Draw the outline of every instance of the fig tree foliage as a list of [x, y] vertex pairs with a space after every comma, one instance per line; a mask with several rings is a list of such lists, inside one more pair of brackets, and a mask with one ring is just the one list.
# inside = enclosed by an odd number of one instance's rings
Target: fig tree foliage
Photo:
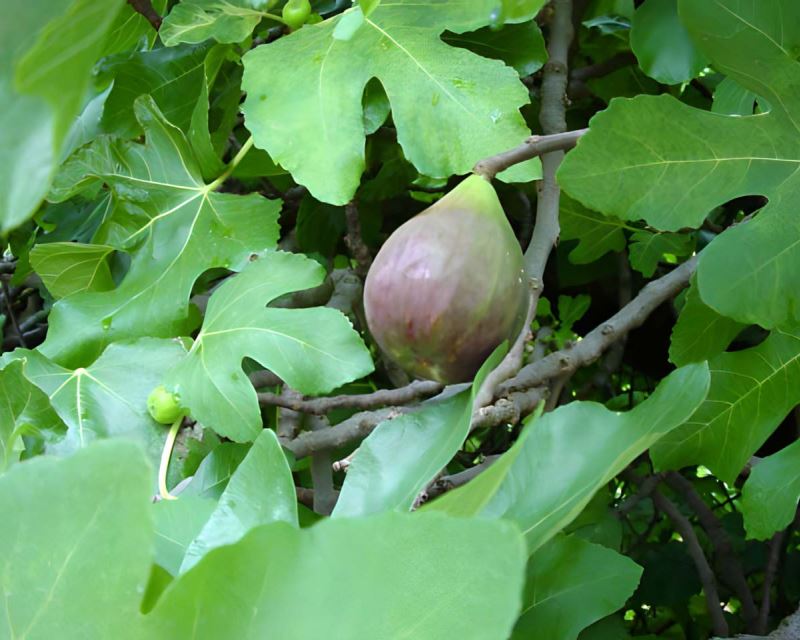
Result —
[[0, 638], [245, 638], [421, 638], [592, 640], [782, 637], [800, 621], [800, 221], [800, 4], [794, 0], [92, 0], [9, 0], [0, 26]]

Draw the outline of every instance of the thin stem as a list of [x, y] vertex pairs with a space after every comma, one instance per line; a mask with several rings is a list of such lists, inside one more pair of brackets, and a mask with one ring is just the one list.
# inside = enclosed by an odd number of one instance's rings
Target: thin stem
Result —
[[18, 338], [20, 344], [23, 348], [27, 348], [26, 340], [20, 327], [13, 309], [11, 296], [11, 292], [5, 277], [0, 278], [0, 283], [2, 283], [2, 290], [6, 308], [9, 320]]
[[227, 180], [253, 146], [254, 142], [252, 134], [238, 151], [220, 176], [206, 186], [206, 190], [209, 192], [215, 190]]
[[158, 477], [158, 484], [160, 497], [165, 500], [174, 500], [178, 498], [174, 495], [170, 494], [166, 486], [166, 479], [170, 458], [178, 431], [183, 420], [182, 414], [171, 426], [164, 445], [160, 462]]
[[285, 25], [287, 24], [283, 19], [283, 18], [275, 14], [274, 14], [267, 12], [260, 12], [263, 18], [270, 19]]

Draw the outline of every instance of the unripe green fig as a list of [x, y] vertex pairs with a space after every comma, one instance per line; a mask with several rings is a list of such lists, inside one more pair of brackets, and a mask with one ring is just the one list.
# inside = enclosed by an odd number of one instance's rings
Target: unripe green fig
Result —
[[310, 16], [311, 12], [311, 6], [309, 0], [288, 0], [282, 10], [282, 17], [287, 26], [293, 30], [298, 29], [304, 25]]
[[147, 401], [147, 405], [148, 411], [153, 419], [160, 424], [169, 424], [173, 423], [180, 417], [183, 412], [176, 395], [170, 392], [162, 385], [155, 388], [149, 395]]
[[374, 260], [365, 281], [364, 302], [368, 327], [381, 348], [410, 374], [448, 384], [471, 380], [483, 362], [504, 339], [513, 340], [522, 328], [528, 305], [529, 293], [524, 275], [521, 249], [492, 185], [482, 177], [473, 174], [431, 206], [401, 226], [387, 239]]

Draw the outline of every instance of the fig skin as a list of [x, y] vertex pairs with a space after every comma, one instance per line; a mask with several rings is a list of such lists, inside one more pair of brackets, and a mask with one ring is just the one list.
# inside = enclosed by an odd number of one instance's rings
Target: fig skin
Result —
[[411, 375], [447, 384], [470, 381], [488, 356], [504, 340], [512, 341], [522, 328], [528, 305], [529, 293], [524, 273], [522, 251], [493, 188], [486, 179], [473, 174], [434, 204], [398, 228], [386, 241], [375, 258], [365, 281], [364, 304], [368, 327], [381, 349]]

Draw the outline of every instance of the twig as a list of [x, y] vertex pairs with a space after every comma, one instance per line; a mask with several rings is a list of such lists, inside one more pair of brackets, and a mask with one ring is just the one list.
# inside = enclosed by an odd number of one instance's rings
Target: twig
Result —
[[516, 424], [524, 416], [532, 412], [541, 401], [546, 397], [547, 388], [539, 387], [522, 392], [513, 393], [507, 398], [498, 399], [494, 404], [477, 409], [473, 415], [470, 427], [470, 432], [479, 428], [492, 427], [501, 424]]
[[657, 487], [663, 478], [663, 474], [660, 473], [649, 476], [641, 481], [637, 492], [629, 497], [617, 507], [616, 512], [619, 517], [625, 516], [637, 506], [642, 501], [650, 497]]
[[714, 633], [718, 635], [727, 636], [730, 631], [722, 609], [716, 583], [715, 577], [700, 545], [699, 541], [690, 521], [683, 515], [675, 504], [658, 491], [654, 491], [651, 496], [657, 508], [668, 516], [685, 543], [698, 572], [704, 591], [708, 611], [711, 618]]
[[329, 429], [315, 432], [307, 431], [300, 434], [297, 438], [290, 440], [282, 439], [283, 446], [294, 454], [297, 459], [311, 455], [319, 451], [335, 449], [362, 439], [371, 433], [377, 425], [384, 421], [389, 420], [411, 411], [408, 407], [389, 407], [374, 411], [360, 412]]
[[129, 5], [138, 13], [145, 17], [155, 30], [159, 30], [162, 22], [162, 18], [155, 10], [152, 5], [151, 0], [127, 0]]
[[347, 231], [344, 239], [346, 244], [357, 264], [356, 272], [361, 278], [365, 276], [372, 262], [372, 258], [369, 250], [362, 238], [359, 214], [355, 201], [350, 201], [345, 208]]
[[621, 68], [635, 64], [637, 61], [635, 56], [630, 52], [621, 52], [604, 61], [579, 68], [573, 70], [570, 75], [570, 80], [576, 80], [582, 82], [593, 78], [597, 78], [605, 76]]
[[27, 348], [27, 343], [24, 335], [18, 323], [12, 304], [12, 296], [6, 277], [0, 277], [0, 282], [2, 286], [3, 297], [4, 299], [8, 318], [18, 338], [19, 343], [23, 348]]
[[554, 151], [565, 151], [574, 147], [579, 139], [589, 130], [587, 128], [578, 130], [548, 135], [533, 135], [526, 139], [521, 145], [495, 155], [480, 160], [473, 168], [473, 173], [492, 179], [497, 174], [514, 165]]
[[[310, 470], [314, 489], [313, 500], [313, 510], [317, 513], [323, 515], [330, 515], [335, 505], [337, 497], [334, 492], [331, 458], [330, 450], [322, 450], [314, 453], [311, 458]], [[312, 433], [322, 433], [332, 430], [327, 419], [317, 416], [309, 416], [306, 421]]]
[[573, 370], [591, 363], [595, 360], [611, 345], [634, 328], [640, 326], [659, 305], [679, 292], [688, 282], [696, 267], [698, 258], [695, 256], [666, 275], [647, 284], [632, 301], [608, 320], [591, 331], [571, 349], [562, 349], [522, 368], [516, 376], [498, 387], [498, 395], [506, 395], [511, 392], [543, 385], [547, 380], [564, 372]]
[[786, 531], [777, 532], [770, 541], [769, 546], [769, 553], [762, 590], [762, 595], [756, 632], [762, 634], [766, 633], [771, 605], [771, 588], [776, 576]]
[[439, 383], [431, 381], [415, 381], [406, 386], [396, 389], [382, 389], [368, 394], [348, 395], [314, 398], [304, 398], [295, 393], [283, 393], [279, 394], [263, 392], [258, 394], [260, 406], [277, 406], [309, 414], [321, 415], [338, 408], [352, 408], [364, 410], [386, 406], [406, 404], [435, 395], [441, 392], [444, 387]]
[[721, 580], [728, 585], [741, 601], [743, 617], [748, 631], [757, 631], [758, 612], [741, 566], [735, 554], [730, 541], [720, 521], [704, 501], [691, 482], [677, 472], [671, 472], [666, 475], [665, 480], [671, 487], [684, 495], [689, 506], [696, 514], [714, 549], [717, 561], [716, 563]]
[[[279, 437], [288, 438], [294, 438], [300, 430], [302, 423], [303, 415], [299, 412], [285, 407], [281, 407], [277, 421], [277, 433]], [[300, 398], [303, 396], [298, 392], [286, 387], [283, 392], [287, 398]]]
[[465, 484], [477, 476], [484, 471], [500, 457], [500, 455], [494, 455], [486, 457], [483, 461], [476, 465], [463, 471], [454, 474], [441, 476], [431, 483], [426, 492], [427, 500], [430, 500], [446, 492]]

